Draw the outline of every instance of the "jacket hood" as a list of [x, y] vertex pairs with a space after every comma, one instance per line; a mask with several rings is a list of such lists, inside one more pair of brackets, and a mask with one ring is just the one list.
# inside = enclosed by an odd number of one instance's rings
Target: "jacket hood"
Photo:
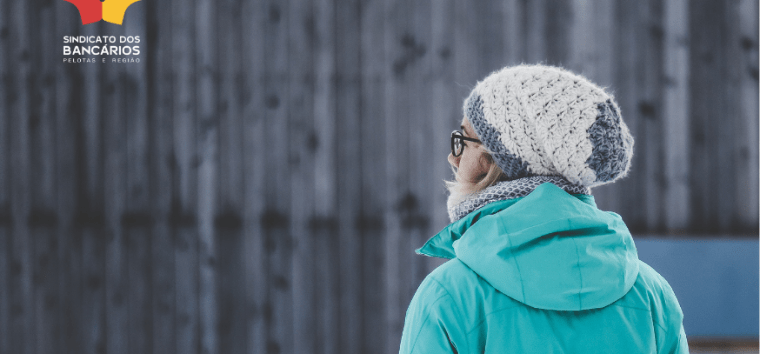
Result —
[[416, 251], [424, 255], [447, 258], [457, 258], [465, 264], [497, 290], [518, 301], [534, 308], [563, 311], [576, 311], [605, 307], [625, 295], [632, 287], [638, 275], [638, 257], [631, 235], [619, 215], [597, 209], [592, 196], [582, 195], [571, 195], [551, 183], [545, 183], [525, 197], [491, 203], [448, 226]]

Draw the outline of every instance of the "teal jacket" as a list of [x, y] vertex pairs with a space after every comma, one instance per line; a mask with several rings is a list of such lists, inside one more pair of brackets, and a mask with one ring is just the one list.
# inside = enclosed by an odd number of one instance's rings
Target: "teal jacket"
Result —
[[448, 226], [416, 252], [424, 255], [451, 259], [427, 276], [418, 289], [406, 313], [400, 353], [689, 353], [682, 323], [682, 311], [670, 286], [655, 270], [639, 260], [631, 235], [618, 214], [598, 210], [592, 196], [569, 194], [552, 184], [547, 183], [540, 186], [526, 197], [490, 203]]

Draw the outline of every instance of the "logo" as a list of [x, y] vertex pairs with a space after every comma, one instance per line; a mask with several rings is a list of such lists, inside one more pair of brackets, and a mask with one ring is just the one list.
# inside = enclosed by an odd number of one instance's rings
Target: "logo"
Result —
[[100, 21], [101, 19], [107, 22], [122, 25], [125, 13], [128, 7], [132, 4], [141, 0], [106, 0], [102, 2], [99, 0], [63, 0], [75, 5], [79, 11], [83, 25], [94, 23]]

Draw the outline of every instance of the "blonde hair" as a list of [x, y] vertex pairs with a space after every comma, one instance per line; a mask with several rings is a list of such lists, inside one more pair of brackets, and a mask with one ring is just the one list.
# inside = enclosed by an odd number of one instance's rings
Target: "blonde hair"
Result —
[[458, 179], [458, 175], [456, 174], [456, 170], [452, 165], [452, 169], [455, 174], [455, 181], [444, 181], [446, 187], [450, 194], [447, 203], [449, 207], [454, 206], [468, 197], [479, 192], [496, 183], [507, 179], [506, 174], [501, 170], [487, 151], [482, 153], [481, 158], [485, 158], [489, 165], [489, 169], [478, 182], [473, 184], [469, 183], [463, 183]]

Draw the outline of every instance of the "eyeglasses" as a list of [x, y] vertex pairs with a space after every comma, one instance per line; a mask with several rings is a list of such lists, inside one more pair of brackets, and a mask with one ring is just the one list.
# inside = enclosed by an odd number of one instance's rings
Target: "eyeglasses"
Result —
[[458, 130], [454, 130], [451, 134], [451, 152], [454, 157], [459, 157], [463, 153], [465, 145], [463, 141], [469, 141], [477, 143], [482, 143], [480, 140], [471, 138], [465, 137], [462, 132]]

